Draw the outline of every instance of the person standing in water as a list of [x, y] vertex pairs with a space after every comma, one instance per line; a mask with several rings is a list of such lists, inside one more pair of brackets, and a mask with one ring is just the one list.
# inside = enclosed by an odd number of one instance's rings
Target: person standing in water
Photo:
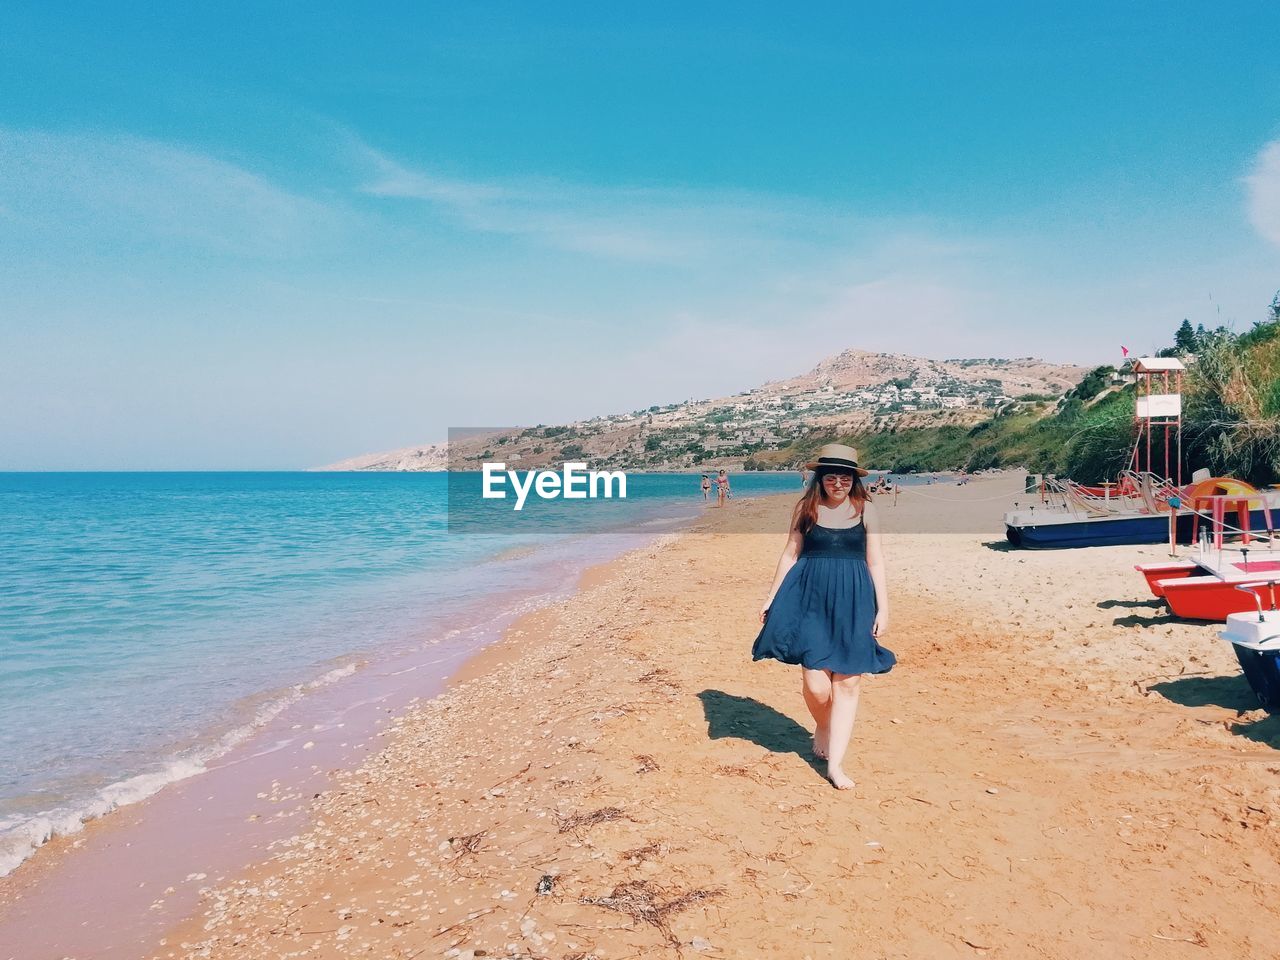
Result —
[[711, 486], [711, 482], [708, 474], [704, 473], [701, 479], [701, 488], [704, 501], [709, 501], [709, 497]]
[[760, 612], [762, 627], [752, 649], [753, 660], [770, 658], [802, 667], [802, 694], [816, 726], [813, 742], [814, 755], [827, 761], [827, 776], [838, 790], [854, 787], [842, 765], [852, 734], [864, 675], [889, 672], [897, 661], [893, 653], [877, 643], [887, 632], [889, 611], [878, 517], [860, 478], [869, 472], [859, 467], [857, 451], [845, 445], [827, 444], [807, 467], [815, 471], [814, 481], [795, 506], [786, 544], [779, 559], [772, 586]]
[[719, 471], [716, 481], [718, 496], [718, 506], [724, 507], [726, 499], [730, 496], [730, 488], [729, 479], [726, 470], [722, 468]]

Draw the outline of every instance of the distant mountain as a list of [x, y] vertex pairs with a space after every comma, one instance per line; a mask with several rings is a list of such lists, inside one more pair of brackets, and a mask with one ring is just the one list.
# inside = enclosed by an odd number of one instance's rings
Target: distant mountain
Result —
[[322, 471], [442, 471], [448, 468], [448, 445], [442, 442], [381, 453], [366, 454], [344, 460], [318, 469]]
[[886, 354], [850, 349], [819, 362], [808, 374], [766, 385], [763, 389], [792, 390], [829, 384], [839, 389], [848, 390], [881, 385], [896, 379], [907, 379], [919, 383], [968, 384], [976, 386], [999, 383], [1003, 393], [1011, 397], [1029, 394], [1060, 394], [1070, 389], [1083, 378], [1088, 368], [1048, 363], [1034, 358], [1004, 359], [956, 359], [941, 361], [899, 354]]
[[436, 443], [351, 458], [320, 469], [330, 470], [417, 471], [478, 468], [482, 462], [499, 460], [526, 470], [578, 458], [596, 467], [659, 470], [683, 470], [739, 467], [749, 458], [771, 453], [770, 461], [786, 461], [786, 452], [810, 438], [902, 424], [943, 423], [971, 425], [991, 417], [998, 408], [1024, 400], [1060, 397], [1083, 379], [1089, 368], [1027, 358], [938, 360], [850, 349], [822, 361], [806, 374], [769, 383], [731, 397], [670, 404], [563, 425], [531, 427], [470, 435], [452, 445]]

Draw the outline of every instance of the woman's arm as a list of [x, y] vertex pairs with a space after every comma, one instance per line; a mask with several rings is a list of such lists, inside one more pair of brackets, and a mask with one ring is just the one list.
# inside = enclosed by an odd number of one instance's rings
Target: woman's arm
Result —
[[760, 617], [762, 624], [781, 584], [799, 557], [803, 543], [803, 537], [793, 525], [778, 561], [773, 582], [767, 598], [761, 608]]
[[863, 519], [866, 529], [867, 564], [874, 588], [877, 606], [877, 612], [873, 626], [873, 635], [879, 637], [887, 631], [889, 619], [889, 605], [886, 584], [884, 559], [877, 511], [872, 502], [868, 501], [864, 504]]

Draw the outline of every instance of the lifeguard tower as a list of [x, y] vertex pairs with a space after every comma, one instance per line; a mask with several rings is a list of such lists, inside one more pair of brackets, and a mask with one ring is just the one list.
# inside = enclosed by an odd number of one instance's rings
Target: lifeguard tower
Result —
[[[1131, 371], [1136, 384], [1135, 441], [1129, 467], [1135, 472], [1153, 474], [1172, 483], [1179, 489], [1182, 485], [1182, 385], [1185, 366], [1177, 358], [1143, 357], [1134, 361]], [[1157, 461], [1152, 457], [1159, 457], [1163, 447], [1163, 469], [1156, 470]]]

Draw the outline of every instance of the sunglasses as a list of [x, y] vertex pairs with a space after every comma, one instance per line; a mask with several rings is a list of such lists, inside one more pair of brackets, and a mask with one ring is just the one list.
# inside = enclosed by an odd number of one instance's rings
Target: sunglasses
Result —
[[837, 483], [841, 485], [852, 485], [854, 478], [852, 474], [842, 473], [828, 473], [823, 475], [823, 481], [828, 482]]

